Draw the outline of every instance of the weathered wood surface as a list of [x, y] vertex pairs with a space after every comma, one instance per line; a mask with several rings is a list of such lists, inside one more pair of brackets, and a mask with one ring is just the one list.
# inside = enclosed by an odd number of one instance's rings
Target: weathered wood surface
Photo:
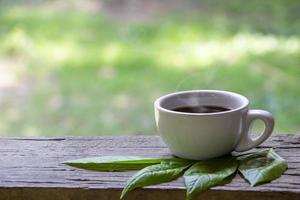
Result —
[[[67, 160], [87, 157], [109, 155], [136, 155], [153, 157], [170, 156], [169, 151], [158, 136], [122, 136], [120, 137], [73, 137], [51, 138], [0, 138], [0, 200], [12, 199], [49, 200], [79, 200], [83, 199], [92, 200], [99, 199], [103, 200], [110, 199], [119, 199], [120, 192], [128, 179], [135, 172], [131, 171], [127, 172], [100, 172], [81, 170], [64, 165], [62, 162]], [[225, 186], [216, 187], [207, 192], [199, 195], [198, 199], [221, 199], [226, 200], [237, 199], [241, 199], [245, 200], [250, 199], [283, 199], [300, 200], [300, 136], [293, 136], [282, 135], [278, 136], [274, 136], [262, 145], [259, 148], [274, 147], [277, 153], [287, 160], [289, 164], [289, 168], [283, 176], [271, 183], [256, 187], [251, 187], [247, 184], [237, 175], [233, 182]], [[137, 190], [128, 195], [125, 199], [141, 199], [145, 200], [152, 199], [170, 199], [175, 200], [184, 199], [185, 195], [184, 185], [182, 178], [178, 180], [168, 183]]]

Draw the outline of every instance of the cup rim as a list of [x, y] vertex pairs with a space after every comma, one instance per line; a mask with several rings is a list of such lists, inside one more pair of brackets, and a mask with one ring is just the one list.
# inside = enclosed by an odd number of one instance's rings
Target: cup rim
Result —
[[[248, 107], [249, 103], [249, 100], [244, 96], [240, 94], [228, 91], [222, 90], [188, 90], [184, 91], [181, 91], [172, 93], [162, 96], [155, 100], [154, 105], [157, 110], [168, 113], [180, 115], [195, 116], [206, 116], [217, 115], [226, 114], [242, 110]], [[226, 94], [242, 99], [243, 103], [244, 101], [243, 105], [240, 106], [234, 109], [233, 109], [226, 111], [211, 113], [188, 113], [175, 111], [168, 109], [164, 108], [161, 106], [161, 102], [167, 98], [183, 94], [194, 93], [198, 93], [201, 92], [206, 92], [222, 94]]]

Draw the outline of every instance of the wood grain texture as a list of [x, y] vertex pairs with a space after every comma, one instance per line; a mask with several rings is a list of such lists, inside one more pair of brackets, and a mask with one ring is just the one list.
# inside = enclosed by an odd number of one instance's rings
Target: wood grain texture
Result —
[[[135, 173], [134, 171], [122, 172], [99, 172], [76, 169], [62, 164], [63, 161], [87, 157], [110, 155], [134, 155], [154, 157], [167, 157], [171, 156], [168, 150], [161, 140], [158, 136], [121, 136], [119, 137], [72, 137], [50, 138], [0, 138], [0, 200], [28, 199], [37, 200], [71, 200], [118, 199], [122, 189], [129, 177]], [[300, 199], [300, 136], [279, 135], [271, 138], [258, 148], [274, 147], [277, 153], [287, 160], [289, 164], [289, 168], [283, 176], [271, 183], [256, 187], [251, 187], [237, 175], [233, 182], [225, 186], [216, 187], [207, 192], [199, 195], [197, 199], [223, 199], [227, 200], [236, 199], [241, 199], [245, 200], [250, 199]], [[137, 190], [129, 194], [125, 199], [141, 199], [145, 200], [152, 199], [184, 199], [185, 193], [184, 186], [182, 178], [172, 182]]]

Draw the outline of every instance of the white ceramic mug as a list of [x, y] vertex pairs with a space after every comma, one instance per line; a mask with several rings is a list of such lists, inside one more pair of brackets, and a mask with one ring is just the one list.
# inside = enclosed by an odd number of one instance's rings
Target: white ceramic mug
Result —
[[[272, 133], [274, 125], [274, 119], [271, 113], [263, 110], [248, 110], [249, 102], [247, 98], [239, 94], [227, 91], [209, 90], [192, 90], [169, 94], [161, 97], [156, 100], [154, 104], [155, 110], [155, 117], [158, 130], [164, 141], [174, 155], [188, 159], [200, 160], [212, 158], [228, 154], [233, 151], [245, 151], [254, 148], [266, 140]], [[173, 111], [175, 108], [187, 106], [198, 106], [201, 105], [209, 105], [230, 108], [230, 110], [221, 112], [209, 113], [190, 113]], [[262, 134], [254, 138], [251, 135], [251, 123], [257, 119], [261, 120], [265, 123], [265, 128]]]

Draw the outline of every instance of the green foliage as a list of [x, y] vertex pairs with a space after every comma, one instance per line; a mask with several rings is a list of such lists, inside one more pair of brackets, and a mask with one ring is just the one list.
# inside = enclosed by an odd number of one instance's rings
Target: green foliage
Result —
[[287, 162], [271, 149], [267, 149], [262, 151], [250, 153], [245, 155], [235, 157], [233, 156], [226, 156], [204, 161], [197, 161], [174, 158], [146, 158], [134, 156], [109, 156], [90, 158], [68, 161], [64, 164], [84, 169], [102, 171], [119, 171], [141, 169], [129, 179], [121, 194], [121, 199], [129, 192], [137, 188], [168, 182], [174, 180], [183, 175], [187, 192], [186, 193], [187, 200], [191, 200], [199, 194], [215, 186], [224, 185], [231, 182], [238, 170], [246, 180], [250, 182], [251, 186], [255, 186], [261, 184], [272, 181], [280, 177], [284, 173], [287, 168]]
[[277, 154], [275, 153], [273, 149], [269, 149], [261, 151], [255, 154], [246, 155], [246, 156], [240, 158], [239, 162], [239, 166], [238, 171], [242, 174], [243, 178], [250, 182], [251, 186], [256, 186], [256, 185], [264, 183], [269, 182], [278, 178], [286, 170], [288, 166], [287, 161], [282, 158]]
[[136, 156], [102, 156], [100, 157], [87, 158], [83, 159], [71, 160], [64, 163], [65, 164], [75, 167], [85, 169], [99, 171], [118, 171], [133, 170], [137, 170], [142, 169], [147, 166], [161, 163], [162, 161], [179, 162], [182, 160], [175, 158], [168, 158], [164, 159], [158, 158], [147, 158]]
[[[187, 199], [190, 200], [194, 198], [198, 194], [218, 185], [225, 185], [224, 180], [226, 180], [226, 183], [231, 181], [232, 176], [237, 171], [238, 163], [235, 158], [230, 156], [231, 157], [226, 157], [222, 158], [214, 159], [207, 161], [202, 161], [198, 162], [188, 169], [184, 174], [184, 178], [187, 191]], [[227, 178], [231, 178], [228, 181]]]
[[164, 160], [159, 164], [150, 166], [143, 169], [136, 173], [127, 183], [122, 192], [121, 197], [122, 198], [129, 192], [134, 189], [140, 187], [148, 186], [171, 181], [176, 179], [182, 175], [184, 171], [185, 170], [194, 163], [194, 161], [184, 160], [176, 160], [178, 161], [170, 160]]
[[140, 22], [117, 22], [102, 14], [84, 11], [79, 9], [59, 9], [49, 6], [24, 5], [16, 1], [0, 1], [0, 66], [4, 66], [7, 80], [1, 79], [0, 84], [8, 84], [3, 88], [9, 88], [6, 96], [1, 94], [0, 109], [0, 133], [8, 135], [106, 135], [135, 134], [153, 134], [155, 130], [153, 111], [153, 101], [161, 95], [179, 90], [194, 89], [223, 89], [241, 93], [250, 99], [251, 107], [269, 110], [275, 115], [276, 123], [275, 131], [294, 134], [299, 133], [300, 107], [296, 106], [300, 97], [299, 79], [300, 75], [300, 41], [299, 0], [280, 1], [251, 1], [246, 3], [241, 0], [219, 1], [206, 1], [193, 1], [187, 12], [164, 12], [163, 16]]

